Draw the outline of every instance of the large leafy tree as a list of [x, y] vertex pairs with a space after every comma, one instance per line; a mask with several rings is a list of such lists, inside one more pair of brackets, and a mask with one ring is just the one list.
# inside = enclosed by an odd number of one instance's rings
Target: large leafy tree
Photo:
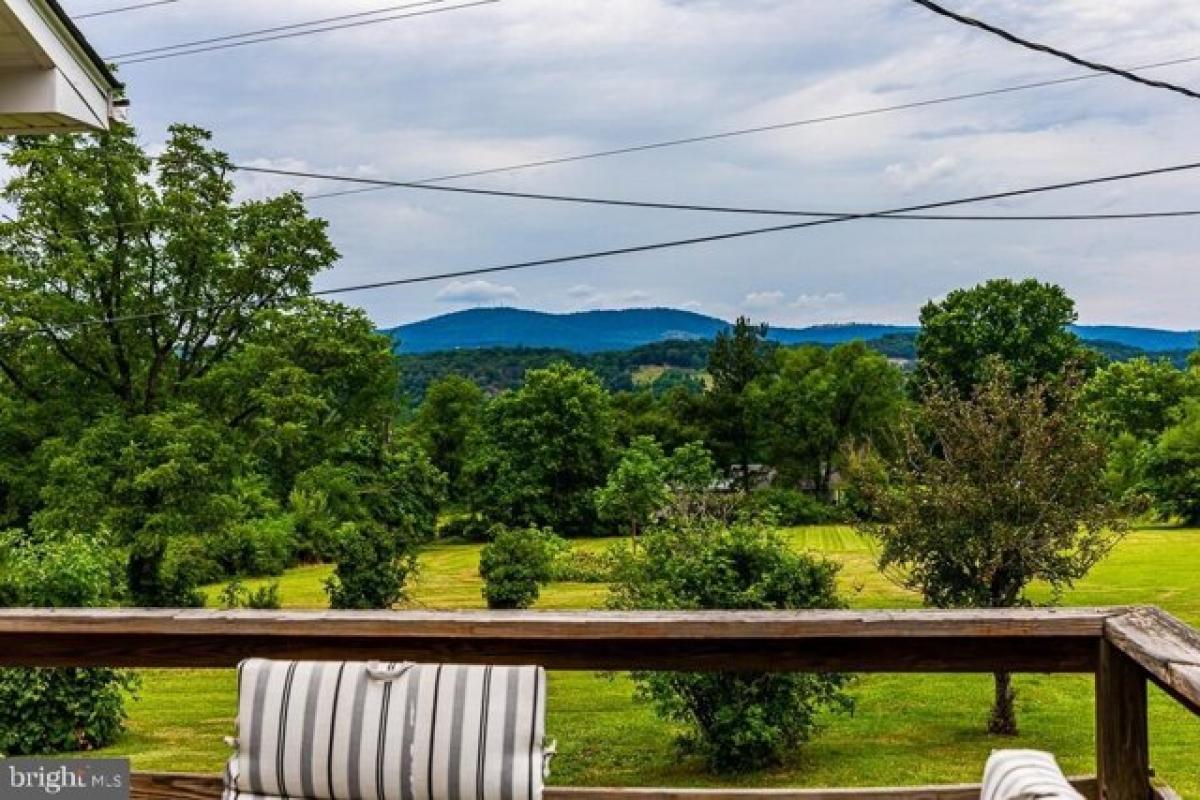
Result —
[[748, 397], [750, 385], [770, 366], [770, 348], [766, 340], [768, 328], [765, 324], [754, 325], [745, 317], [739, 317], [732, 329], [719, 332], [710, 352], [707, 367], [712, 386], [706, 396], [706, 419], [709, 431], [707, 442], [723, 467], [736, 467], [744, 490], [750, 486], [750, 465], [755, 457], [758, 440]]
[[490, 520], [514, 527], [548, 527], [565, 535], [593, 535], [596, 531], [597, 516], [592, 492], [604, 483], [615, 452], [615, 425], [608, 395], [594, 374], [561, 363], [542, 370], [530, 370], [521, 389], [501, 394], [488, 404], [467, 470], [473, 510]]
[[828, 496], [837, 460], [848, 446], [872, 443], [894, 430], [904, 403], [903, 375], [882, 356], [868, 349], [862, 342], [852, 342], [829, 350], [815, 346], [776, 352], [777, 368], [753, 384], [753, 405], [762, 427], [767, 457], [787, 481], [808, 483], [817, 495]]
[[29, 332], [0, 340], [0, 368], [15, 391], [31, 399], [118, 406], [125, 414], [160, 411], [188, 380], [204, 376], [246, 340], [258, 312], [309, 288], [312, 277], [337, 259], [322, 221], [308, 216], [296, 192], [265, 200], [235, 201], [228, 157], [208, 146], [209, 134], [189, 126], [173, 126], [163, 153], [154, 162], [141, 151], [132, 128], [118, 125], [112, 132], [89, 138], [18, 139], [7, 161], [17, 172], [2, 194], [18, 210], [14, 221], [0, 225], [0, 259], [6, 279], [0, 287], [0, 316], [7, 330]]
[[[1058, 592], [1084, 576], [1111, 549], [1124, 529], [1123, 516], [1109, 499], [1104, 478], [1106, 454], [1103, 441], [1085, 421], [1074, 379], [1018, 387], [1008, 370], [993, 360], [984, 382], [965, 398], [953, 384], [930, 388], [918, 418], [909, 426], [904, 449], [886, 474], [866, 473], [859, 480], [879, 522], [862, 526], [880, 542], [879, 567], [905, 587], [920, 592], [927, 604], [940, 608], [971, 607], [1003, 608], [1030, 604], [1027, 590], [1034, 581], [1044, 581]], [[1014, 695], [1008, 673], [997, 672], [995, 702], [989, 727], [993, 733], [1016, 733]]]
[[1172, 424], [1174, 413], [1185, 400], [1200, 393], [1200, 375], [1181, 370], [1165, 359], [1156, 360], [1140, 357], [1123, 362], [1113, 362], [1098, 370], [1086, 384], [1083, 399], [1087, 405], [1089, 417], [1110, 436], [1129, 434], [1139, 441], [1147, 441], [1156, 437]]
[[1045, 381], [1061, 373], [1065, 365], [1086, 359], [1079, 340], [1067, 327], [1077, 320], [1074, 303], [1061, 287], [1031, 279], [1019, 281], [996, 279], [972, 288], [952, 291], [943, 300], [928, 303], [920, 312], [921, 331], [917, 338], [917, 384], [926, 385], [931, 381], [951, 385], [966, 397], [985, 379], [988, 360], [996, 357], [1006, 365], [1014, 381], [1022, 386]]
[[1166, 515], [1179, 517], [1185, 524], [1200, 525], [1200, 401], [1190, 401], [1182, 410], [1178, 423], [1167, 429], [1150, 449], [1146, 467], [1146, 478], [1149, 492], [1155, 500], [1159, 510]]
[[468, 457], [468, 445], [478, 429], [485, 401], [484, 391], [470, 379], [456, 375], [449, 375], [431, 383], [413, 421], [413, 432], [434, 464], [446, 474], [452, 490], [461, 491], [463, 469]]

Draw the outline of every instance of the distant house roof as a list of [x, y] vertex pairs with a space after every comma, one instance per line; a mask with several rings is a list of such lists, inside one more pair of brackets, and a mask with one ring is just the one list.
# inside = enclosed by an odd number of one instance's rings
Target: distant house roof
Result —
[[0, 134], [35, 134], [107, 129], [116, 112], [114, 101], [122, 85], [56, 0], [0, 0]]

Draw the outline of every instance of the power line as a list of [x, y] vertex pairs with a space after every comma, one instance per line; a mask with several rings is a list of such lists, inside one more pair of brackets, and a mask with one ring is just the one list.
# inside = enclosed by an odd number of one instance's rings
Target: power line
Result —
[[[280, 302], [316, 297], [331, 296], [408, 285], [521, 270], [537, 267], [557, 265], [720, 242], [786, 231], [804, 229], [858, 220], [887, 218], [895, 215], [1090, 186], [1200, 169], [1200, 161], [1165, 167], [953, 199], [859, 214], [850, 214], [825, 219], [748, 229], [723, 233], [511, 263], [399, 278], [312, 291], [279, 298]], [[36, 329], [1, 331], [2, 335], [21, 338], [52, 330], [61, 331], [149, 319], [174, 314], [231, 308], [247, 305], [250, 301], [234, 304], [220, 303], [104, 318], [45, 324]]]
[[918, 5], [961, 24], [979, 29], [999, 37], [1009, 42], [1034, 51], [1048, 54], [1077, 65], [1099, 72], [1117, 76], [1136, 83], [1151, 87], [1175, 92], [1194, 99], [1200, 99], [1200, 93], [1178, 85], [1142, 77], [1132, 72], [1082, 58], [1065, 51], [1020, 37], [1008, 31], [978, 19], [960, 14], [946, 8], [931, 0], [910, 0]]
[[[835, 211], [788, 210], [772, 208], [688, 204], [497, 190], [472, 187], [448, 186], [276, 168], [234, 165], [236, 171], [310, 179], [458, 194], [565, 203], [678, 211], [752, 215], [828, 218], [856, 216], [856, 212]], [[1043, 221], [1141, 219], [1198, 216], [1200, 211], [1173, 211], [1040, 215], [891, 215], [881, 218], [894, 220], [985, 221]]]
[[[1076, 76], [1046, 80], [872, 108], [694, 136], [633, 145], [612, 149], [527, 162], [498, 167], [442, 175], [411, 182], [424, 184], [445, 182], [467, 178], [553, 166], [726, 139], [922, 108], [1097, 79], [1105, 76], [1098, 74]], [[369, 187], [313, 194], [306, 197], [309, 201], [379, 191], [391, 188], [386, 186]], [[1200, 61], [1200, 55], [1140, 65], [1133, 68], [1140, 70], [1156, 69]]]
[[[432, 5], [446, 2], [446, 0], [427, 0], [427, 2], [408, 3], [367, 11], [254, 30], [236, 34], [232, 34], [196, 40], [179, 44], [162, 46], [120, 53], [109, 56], [110, 60], [122, 59], [180, 49], [247, 38], [260, 35], [300, 29], [320, 25], [376, 15], [423, 5]], [[175, 2], [178, 0], [164, 0], [168, 2]]]
[[[120, 65], [131, 65], [246, 46], [250, 45], [295, 38], [333, 31], [366, 26], [391, 21], [466, 9], [500, 2], [500, 0], [476, 0], [457, 5], [393, 15], [371, 19], [266, 36], [240, 41], [228, 42], [190, 49], [183, 49], [140, 57], [120, 59], [115, 62]], [[412, 3], [408, 7], [423, 6], [446, 1], [444, 0], [423, 0], [423, 2]]]
[[77, 20], [116, 14], [153, 7], [171, 4], [179, 2], [179, 0], [155, 0], [148, 2], [116, 7], [87, 13], [73, 15], [73, 18]]

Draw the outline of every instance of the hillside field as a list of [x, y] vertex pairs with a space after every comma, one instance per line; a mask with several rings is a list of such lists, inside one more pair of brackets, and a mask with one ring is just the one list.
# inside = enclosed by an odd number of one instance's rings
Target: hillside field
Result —
[[[983, 731], [991, 695], [990, 676], [866, 675], [857, 680], [852, 690], [859, 702], [855, 715], [830, 718], [825, 732], [778, 769], [731, 779], [713, 779], [693, 760], [679, 758], [672, 747], [669, 727], [631, 698], [632, 685], [625, 677], [556, 672], [551, 676], [548, 729], [560, 744], [551, 783], [583, 785], [684, 785], [825, 786], [904, 785], [977, 780], [990, 749], [1016, 745], [1054, 750], [1069, 773], [1092, 772], [1093, 699], [1091, 678], [1075, 676], [1019, 676], [1017, 682], [1021, 738], [1013, 740], [988, 737]], [[235, 690], [233, 671], [146, 671], [141, 698], [133, 704], [130, 730], [120, 744], [97, 755], [131, 756], [136, 770], [218, 772], [228, 752], [221, 739], [232, 732]], [[1128, 536], [1108, 559], [1062, 601], [1070, 605], [1157, 604], [1194, 625], [1200, 624], [1200, 530], [1142, 529]], [[915, 607], [918, 599], [891, 584], [874, 569], [870, 545], [846, 527], [825, 526], [788, 530], [785, 535], [796, 548], [816, 551], [843, 563], [842, 584], [855, 607]], [[1200, 775], [1195, 770], [1196, 753], [1200, 752], [1200, 722], [1152, 688], [1152, 762], [1158, 774], [1185, 797], [1200, 797]], [[412, 604], [424, 608], [481, 608], [477, 545], [439, 545], [425, 552]], [[280, 580], [285, 607], [324, 607], [322, 583], [330, 568], [319, 566], [293, 569]], [[602, 604], [606, 589], [600, 585], [554, 584], [542, 594], [540, 608], [590, 608]], [[588, 540], [575, 546], [602, 549], [615, 540]]]

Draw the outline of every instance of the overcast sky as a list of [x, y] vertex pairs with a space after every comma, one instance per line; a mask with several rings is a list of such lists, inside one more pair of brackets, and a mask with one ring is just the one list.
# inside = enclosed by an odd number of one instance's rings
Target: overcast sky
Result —
[[[958, 26], [905, 0], [506, 0], [487, 5], [288, 40], [121, 67], [142, 141], [157, 148], [172, 121], [203, 125], [238, 163], [409, 180], [877, 107], [1083, 73], [1072, 66]], [[634, 306], [681, 306], [727, 318], [742, 313], [787, 326], [844, 321], [913, 322], [925, 300], [994, 276], [1035, 277], [1060, 283], [1076, 298], [1083, 322], [1200, 328], [1200, 217], [1158, 221], [1001, 223], [860, 221], [698, 247], [345, 296], [386, 326], [475, 305], [500, 304], [557, 311]], [[1200, 160], [1200, 101], [1106, 77], [1072, 84], [692, 145], [462, 180], [460, 185], [673, 202], [865, 211]], [[395, 189], [309, 203], [325, 219], [343, 259], [317, 282], [324, 287], [545, 257], [770, 225], [779, 218], [566, 206]], [[1192, 0], [952, 0], [952, 6], [1093, 59], [1129, 66], [1200, 55], [1200, 4]], [[104, 55], [387, 6], [400, 0], [179, 0], [171, 5], [81, 20], [80, 26]], [[1200, 171], [960, 209], [1014, 213], [1200, 209]], [[343, 188], [325, 183], [241, 176], [241, 192], [257, 196], [294, 188], [308, 193]], [[1200, 61], [1145, 74], [1200, 89]], [[64, 4], [76, 15], [127, 4], [119, 0], [70, 0]]]

